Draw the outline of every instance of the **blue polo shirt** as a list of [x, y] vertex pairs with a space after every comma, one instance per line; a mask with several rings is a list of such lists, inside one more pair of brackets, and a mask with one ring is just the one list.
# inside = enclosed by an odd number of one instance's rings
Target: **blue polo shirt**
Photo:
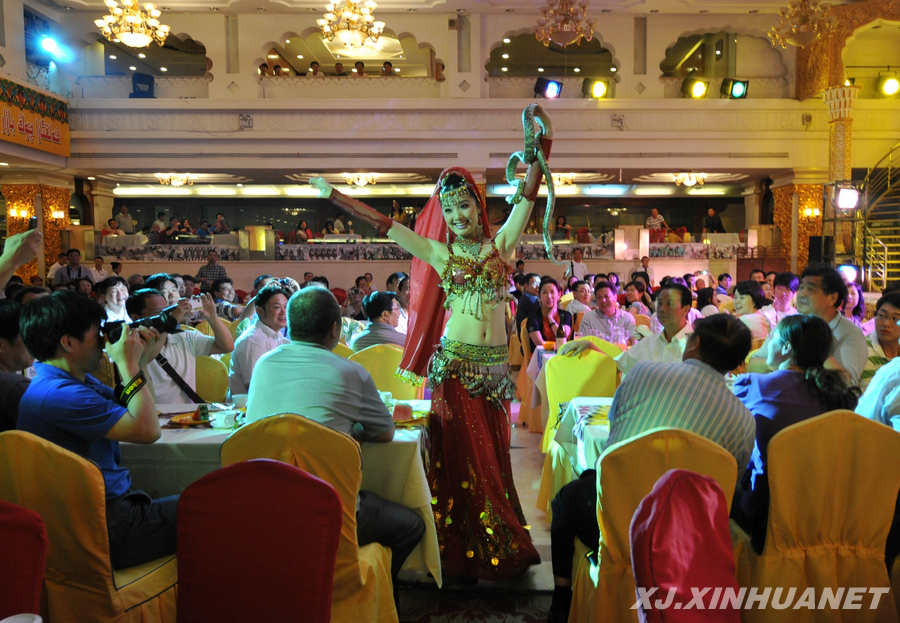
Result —
[[105, 439], [106, 435], [128, 410], [116, 402], [112, 390], [89, 374], [83, 383], [67, 372], [51, 365], [40, 363], [34, 363], [36, 374], [20, 402], [17, 428], [41, 437], [96, 463], [102, 472], [106, 486], [106, 498], [110, 500], [121, 496], [131, 488], [130, 471], [119, 465], [121, 456], [118, 442]]

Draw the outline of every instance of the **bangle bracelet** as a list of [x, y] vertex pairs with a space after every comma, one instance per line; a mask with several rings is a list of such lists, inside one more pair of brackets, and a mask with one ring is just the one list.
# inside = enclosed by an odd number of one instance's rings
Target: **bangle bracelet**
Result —
[[146, 385], [146, 378], [142, 369], [127, 385], [123, 387], [119, 396], [119, 400], [126, 406], [129, 402], [140, 389]]

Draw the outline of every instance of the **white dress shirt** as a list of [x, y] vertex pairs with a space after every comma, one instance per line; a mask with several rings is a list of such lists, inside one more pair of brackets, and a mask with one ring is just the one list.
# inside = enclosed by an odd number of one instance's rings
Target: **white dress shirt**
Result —
[[599, 309], [593, 310], [583, 317], [579, 330], [583, 335], [594, 335], [606, 339], [604, 336], [611, 336], [611, 329], [616, 328], [627, 331], [629, 338], [636, 338], [636, 323], [633, 315], [617, 307], [612, 317], [607, 316]]
[[[161, 354], [168, 360], [172, 367], [190, 387], [196, 391], [196, 357], [210, 355], [215, 341], [214, 337], [204, 335], [197, 331], [187, 331], [168, 335], [166, 346], [162, 349]], [[155, 402], [163, 404], [170, 403], [194, 404], [159, 364], [155, 360], [148, 363], [147, 368], [147, 373], [152, 382]]]
[[856, 413], [891, 426], [890, 418], [895, 415], [900, 415], [900, 356], [879, 368], [869, 383], [856, 408]]
[[631, 348], [615, 358], [620, 372], [626, 374], [640, 361], [650, 361], [662, 363], [676, 363], [682, 361], [682, 357], [687, 340], [692, 332], [692, 324], [686, 324], [684, 328], [675, 335], [670, 343], [666, 341], [664, 333], [656, 334], [645, 337]]
[[258, 322], [239, 336], [235, 343], [235, 347], [230, 362], [228, 383], [231, 396], [248, 393], [252, 374], [257, 362], [261, 356], [283, 344], [291, 342], [279, 332], [274, 330], [262, 322]]

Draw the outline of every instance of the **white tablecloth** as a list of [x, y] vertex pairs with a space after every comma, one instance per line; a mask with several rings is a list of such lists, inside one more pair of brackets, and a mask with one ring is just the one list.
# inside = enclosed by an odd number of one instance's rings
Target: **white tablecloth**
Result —
[[532, 409], [540, 409], [541, 421], [544, 427], [546, 427], [549, 412], [547, 401], [545, 400], [546, 390], [545, 365], [548, 360], [558, 354], [553, 350], [546, 350], [540, 345], [533, 353], [526, 372], [533, 381], [531, 401], [531, 405]]
[[[362, 489], [370, 491], [414, 510], [422, 517], [426, 527], [426, 532], [419, 546], [410, 554], [402, 571], [430, 572], [440, 587], [441, 571], [438, 543], [431, 505], [432, 496], [421, 458], [421, 431], [417, 429], [397, 429], [392, 443], [362, 443]], [[163, 429], [161, 438], [154, 444], [121, 443], [122, 465], [130, 470], [134, 487], [145, 491], [153, 498], [181, 493], [188, 485], [220, 467], [219, 450], [231, 431], [205, 428], [185, 428], [181, 429]], [[156, 405], [162, 413], [184, 412], [186, 405]], [[403, 401], [413, 403], [416, 411], [423, 409], [428, 401]]]
[[607, 397], [578, 397], [569, 402], [554, 438], [566, 452], [570, 459], [575, 473], [579, 475], [586, 469], [594, 468], [605, 447], [609, 434], [609, 426], [608, 419], [598, 416], [597, 412], [603, 407], [607, 408], [612, 404], [613, 398]]

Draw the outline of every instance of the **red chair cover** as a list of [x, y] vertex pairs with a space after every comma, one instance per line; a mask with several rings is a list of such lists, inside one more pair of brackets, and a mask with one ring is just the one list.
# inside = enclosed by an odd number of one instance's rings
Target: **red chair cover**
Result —
[[247, 302], [248, 294], [246, 291], [235, 289], [235, 293], [240, 303], [244, 304]]
[[[729, 509], [722, 490], [713, 478], [685, 470], [669, 470], [659, 479], [651, 492], [643, 500], [634, 514], [630, 528], [632, 562], [636, 586], [648, 590], [659, 589], [648, 598], [652, 608], [639, 607], [639, 619], [645, 623], [698, 623], [710, 621], [710, 612], [695, 605], [690, 609], [683, 609], [695, 599], [690, 587], [702, 590], [709, 587], [702, 600], [705, 608], [714, 608], [716, 622], [740, 623], [740, 607], [723, 607], [718, 603], [721, 595], [730, 589], [735, 596], [739, 593], [729, 527]], [[655, 608], [657, 601], [665, 605], [673, 588], [674, 594], [670, 605], [663, 609]], [[680, 602], [682, 609], [674, 607]]]
[[0, 572], [0, 619], [23, 613], [39, 614], [41, 593], [48, 547], [48, 538], [44, 523], [38, 513], [14, 504], [0, 500]]
[[215, 471], [189, 486], [181, 496], [178, 507], [178, 623], [245, 623], [249, 621], [293, 621], [307, 623], [330, 621], [332, 585], [342, 519], [342, 508], [339, 496], [331, 485], [291, 465], [267, 459], [260, 459], [235, 464]]
[[330, 290], [337, 300], [339, 304], [343, 306], [345, 304], [347, 297], [347, 290], [340, 288], [334, 288]]

